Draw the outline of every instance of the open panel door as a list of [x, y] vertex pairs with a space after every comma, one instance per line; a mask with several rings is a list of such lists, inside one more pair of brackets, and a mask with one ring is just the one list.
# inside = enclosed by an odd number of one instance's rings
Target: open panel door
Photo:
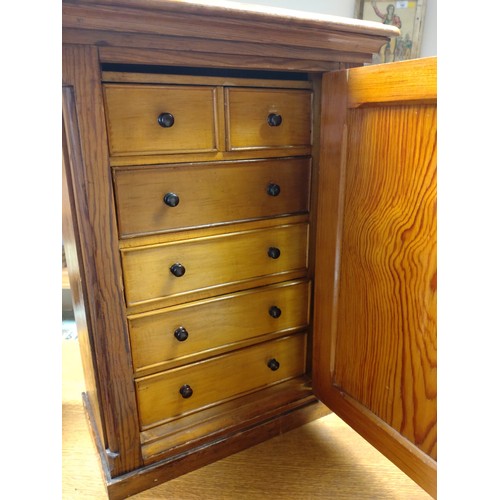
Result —
[[326, 74], [323, 80], [322, 107], [323, 111], [319, 183], [315, 295], [313, 384], [317, 397], [433, 496], [436, 496], [437, 431], [436, 248], [436, 93], [436, 57], [353, 69]]

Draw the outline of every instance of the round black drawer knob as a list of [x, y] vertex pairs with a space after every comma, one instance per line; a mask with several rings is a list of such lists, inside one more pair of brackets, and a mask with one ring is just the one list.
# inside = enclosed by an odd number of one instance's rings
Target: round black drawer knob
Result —
[[280, 364], [274, 357], [273, 359], [269, 360], [267, 364], [268, 367], [273, 371], [279, 370]]
[[276, 127], [281, 125], [282, 123], [282, 116], [279, 114], [274, 113], [270, 113], [268, 116], [267, 121], [269, 125], [269, 126]]
[[163, 200], [166, 205], [170, 207], [175, 207], [179, 204], [180, 198], [179, 200], [179, 196], [174, 193], [168, 193], [164, 196]]
[[280, 193], [280, 186], [277, 184], [272, 183], [268, 185], [267, 190], [267, 194], [274, 197], [278, 196]]
[[185, 384], [180, 388], [179, 392], [184, 399], [190, 398], [192, 396], [193, 392], [192, 388], [187, 384]]
[[268, 250], [268, 256], [273, 259], [277, 259], [279, 258], [281, 253], [279, 249], [279, 248], [274, 247], [270, 247]]
[[274, 318], [276, 319], [280, 317], [282, 312], [280, 308], [276, 306], [271, 306], [269, 310], [269, 315]]
[[185, 268], [182, 264], [178, 263], [174, 263], [170, 268], [170, 272], [176, 277], [182, 277], [185, 273], [186, 269]]
[[158, 117], [158, 123], [161, 127], [165, 128], [169, 128], [173, 126], [174, 124], [174, 117], [171, 113], [165, 112], [166, 113], [161, 113]]
[[174, 331], [174, 335], [176, 339], [180, 342], [183, 342], [187, 340], [188, 336], [189, 335], [187, 330], [183, 327], [179, 327]]

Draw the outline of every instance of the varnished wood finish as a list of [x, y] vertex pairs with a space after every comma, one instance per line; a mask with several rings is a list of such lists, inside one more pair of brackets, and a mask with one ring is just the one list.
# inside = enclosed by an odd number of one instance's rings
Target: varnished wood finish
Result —
[[[292, 59], [273, 57], [263, 57], [263, 55], [248, 56], [219, 54], [216, 52], [207, 57], [207, 53], [170, 51], [166, 49], [159, 51], [130, 48], [100, 47], [99, 53], [100, 58], [103, 62], [114, 63], [148, 65], [153, 60], [155, 64], [167, 66], [171, 65], [180, 66], [187, 64], [193, 67], [212, 68], [268, 70], [273, 71], [286, 69], [293, 71], [309, 72], [332, 71], [340, 68], [340, 63], [333, 61], [322, 61], [318, 62], [310, 59]], [[359, 65], [360, 56], [354, 59], [358, 61], [355, 65]]]
[[[63, 73], [65, 88], [65, 158], [68, 189], [65, 203], [71, 207], [69, 239], [77, 251], [72, 275], [83, 318], [82, 353], [90, 391], [84, 397], [103, 464], [105, 481], [111, 498], [123, 498], [221, 458], [325, 413], [315, 400], [307, 373], [312, 365], [316, 392], [343, 417], [432, 492], [432, 417], [432, 396], [432, 379], [423, 379], [419, 355], [425, 345], [432, 366], [432, 342], [411, 334], [410, 324], [422, 324], [422, 304], [429, 297], [415, 293], [422, 282], [418, 270], [425, 266], [425, 239], [419, 240], [418, 222], [430, 190], [408, 190], [402, 203], [399, 187], [426, 178], [424, 155], [429, 122], [416, 106], [432, 104], [434, 94], [417, 95], [412, 81], [426, 70], [424, 65], [395, 78], [384, 68], [382, 78], [371, 67], [324, 78], [322, 96], [318, 73], [361, 65], [399, 30], [380, 24], [262, 7], [170, 0], [64, 0], [63, 5]], [[216, 329], [212, 339], [180, 353], [161, 341], [162, 320], [171, 315], [179, 322], [185, 309], [200, 325], [205, 318]], [[300, 299], [286, 295], [286, 307], [294, 310], [275, 329], [271, 317], [259, 317], [260, 306], [277, 291], [290, 290], [301, 287]], [[372, 126], [400, 131], [400, 118], [410, 119], [419, 141], [413, 149], [412, 135], [389, 136], [406, 145], [399, 150], [375, 134]], [[261, 178], [281, 185], [280, 199], [251, 202], [245, 187], [256, 189]], [[163, 406], [164, 392], [185, 383], [184, 374], [194, 378], [193, 397]], [[392, 164], [380, 177], [376, 157], [404, 161], [408, 154], [419, 168], [400, 176]], [[170, 94], [178, 106], [174, 128], [162, 130], [156, 120]], [[378, 311], [373, 338], [378, 341], [374, 358], [365, 356], [367, 311]], [[276, 373], [267, 368], [268, 346], [293, 345]], [[153, 136], [170, 131], [201, 109], [201, 123], [191, 122], [172, 143]], [[166, 207], [163, 196], [177, 179], [184, 183], [179, 207]], [[271, 111], [283, 115], [283, 127], [271, 131], [263, 121]], [[399, 107], [387, 109], [369, 82], [387, 83], [391, 84], [381, 99]], [[351, 363], [373, 369], [373, 391], [366, 391], [364, 373]], [[397, 351], [402, 361], [384, 373], [381, 363]], [[185, 266], [187, 274], [175, 278], [168, 269], [176, 261]], [[127, 89], [124, 97], [103, 99], [108, 89]], [[402, 319], [395, 333], [379, 333], [396, 318]], [[161, 204], [162, 213], [148, 207], [149, 195]], [[409, 101], [394, 86], [411, 85]], [[281, 249], [278, 260], [267, 256], [269, 246]], [[381, 234], [385, 251], [378, 250], [373, 234]], [[373, 283], [379, 267], [394, 266]], [[398, 266], [405, 258], [413, 264], [402, 273]], [[181, 214], [177, 220], [163, 218], [164, 211]], [[195, 186], [190, 204], [184, 187]], [[379, 138], [389, 153], [369, 142]], [[313, 360], [307, 347], [313, 337], [315, 348]], [[308, 304], [314, 306], [315, 320], [311, 325]], [[191, 91], [205, 95], [201, 103], [195, 100]], [[197, 325], [189, 340], [199, 338]], [[304, 290], [316, 282], [316, 293]], [[222, 309], [229, 317], [217, 322]], [[390, 286], [395, 275], [401, 287]], [[397, 380], [406, 381], [398, 394]], [[380, 383], [390, 378], [389, 391]], [[405, 341], [384, 344], [386, 338]], [[382, 180], [390, 180], [386, 194]], [[257, 375], [262, 364], [268, 373]], [[288, 359], [295, 368], [287, 372]], [[404, 211], [413, 202], [416, 210]], [[393, 344], [405, 349], [390, 351]]]
[[[135, 370], [137, 374], [169, 368], [232, 349], [245, 346], [245, 342], [255, 342], [255, 337], [267, 336], [307, 327], [309, 320], [309, 295], [310, 283], [304, 281], [286, 283], [190, 303], [175, 307], [128, 317], [132, 352]], [[187, 339], [180, 342], [173, 333], [182, 326], [188, 333]], [[281, 315], [276, 318], [269, 315], [269, 309], [274, 306], [280, 308]]]
[[102, 76], [103, 82], [126, 83], [165, 84], [206, 86], [231, 87], [269, 88], [282, 89], [312, 89], [311, 81], [306, 80], [290, 80], [270, 79], [261, 80], [254, 78], [245, 78], [232, 75], [218, 76], [188, 74], [190, 75], [148, 73], [121, 72], [103, 71]]
[[97, 362], [93, 349], [92, 334], [89, 330], [90, 326], [85, 313], [88, 307], [89, 295], [86, 290], [87, 282], [79, 277], [83, 274], [83, 256], [80, 250], [82, 243], [80, 237], [75, 194], [78, 189], [78, 177], [72, 173], [72, 169], [77, 172], [82, 172], [82, 153], [78, 135], [76, 106], [74, 93], [72, 87], [63, 87], [63, 131], [62, 144], [63, 154], [62, 183], [62, 231], [64, 242], [64, 253], [67, 266], [63, 275], [67, 277], [72, 297], [72, 310], [75, 318], [83, 366], [83, 370], [89, 403], [94, 410], [96, 434], [103, 443], [105, 430], [102, 416], [100, 395], [98, 387]]
[[[146, 464], [151, 464], [160, 459], [176, 456], [190, 450], [194, 446], [198, 447], [229, 434], [237, 434], [246, 429], [251, 428], [263, 421], [269, 421], [286, 412], [290, 413], [301, 409], [314, 403], [309, 376], [295, 378], [266, 387], [256, 391], [202, 410], [145, 430], [141, 434], [143, 456]], [[190, 439], [186, 442], [185, 435], [188, 434]]]
[[[436, 455], [436, 270], [436, 106], [411, 106], [360, 110], [349, 116], [349, 151], [353, 151], [354, 144], [358, 145], [356, 156], [349, 154], [346, 181], [346, 209], [344, 222], [340, 290], [338, 332], [349, 332], [337, 336], [335, 372], [335, 383], [435, 459]], [[383, 150], [386, 154], [385, 166], [374, 165], [370, 159], [381, 157]], [[397, 148], [391, 147], [394, 136], [408, 135], [408, 140], [398, 140]], [[410, 142], [415, 137], [423, 138], [414, 147]], [[376, 129], [376, 137], [366, 137]], [[365, 299], [353, 301], [350, 296]]]
[[[335, 236], [329, 236], [332, 227], [326, 224], [319, 231], [331, 241], [332, 254], [320, 244], [317, 255], [317, 271], [333, 269], [337, 280], [333, 291], [318, 281], [315, 293], [316, 312], [327, 306], [332, 312], [331, 323], [322, 323], [321, 342], [316, 346], [315, 387], [320, 398], [390, 457], [431, 494], [436, 495], [436, 162], [436, 104], [427, 104], [436, 82], [430, 78], [423, 81], [421, 93], [424, 104], [416, 104], [416, 91], [409, 93], [410, 104], [394, 105], [390, 88], [385, 87], [376, 106], [344, 111], [345, 120], [335, 125], [332, 138], [324, 134], [324, 142], [335, 141], [339, 162], [321, 165], [322, 170], [336, 169], [339, 174], [323, 173], [330, 183], [321, 183], [320, 205], [337, 219]], [[366, 93], [362, 93], [365, 70], [326, 77], [325, 91], [340, 95], [340, 102], [348, 103], [352, 81], [356, 94], [356, 105], [375, 102], [370, 68], [366, 75]], [[435, 59], [383, 66], [384, 76], [392, 69], [400, 75], [386, 80], [390, 83], [416, 77], [424, 64], [427, 68], [426, 74], [435, 74]], [[330, 189], [334, 192], [335, 202], [330, 201]]]
[[435, 103], [437, 96], [437, 65], [427, 58], [412, 61], [411, 67], [404, 62], [396, 63], [389, 65], [377, 65], [366, 67], [363, 72], [350, 72], [348, 98], [348, 107], [353, 108], [361, 106], [374, 105], [381, 103], [403, 103], [408, 104], [414, 101], [421, 103], [426, 102]]
[[[323, 500], [327, 498], [387, 500], [429, 500], [429, 496], [410, 479], [333, 413], [287, 433], [282, 432], [274, 438], [195, 471], [162, 484], [150, 473], [144, 482], [154, 487], [138, 494], [133, 498], [144, 500], [199, 498], [205, 500], [217, 500], [243, 497], [247, 500], [260, 500], [269, 496], [271, 480], [273, 495], [281, 499], [298, 499]], [[81, 393], [84, 388], [77, 343], [73, 341], [63, 341], [62, 358], [62, 498], [104, 500], [108, 498], [104, 484], [100, 481], [99, 459], [94, 449], [88, 430], [81, 402]], [[258, 402], [253, 400], [254, 414], [258, 417], [259, 409]]]
[[[178, 153], [193, 151], [213, 151], [218, 149], [217, 139], [216, 98], [215, 88], [207, 86], [203, 87], [187, 86], [176, 87], [172, 86], [128, 85], [110, 84], [103, 87], [111, 156], [146, 153], [159, 154], [167, 152]], [[170, 113], [175, 118], [172, 127], [164, 128], [159, 125], [158, 118], [163, 113]]]
[[[81, 43], [101, 45], [100, 56], [103, 61], [146, 63], [150, 60], [159, 64], [266, 69], [300, 69], [304, 71], [326, 71], [336, 69], [337, 62], [358, 64], [371, 61], [371, 54], [378, 51], [388, 38], [398, 34], [398, 30], [392, 26], [283, 9], [226, 3], [217, 5], [213, 2], [186, 2], [151, 0], [81, 0], [63, 2], [63, 43]], [[325, 51], [329, 51], [332, 57], [325, 57]]]
[[[238, 281], [242, 289], [250, 287], [252, 279], [267, 275], [274, 275], [277, 282], [285, 279], [290, 271], [300, 271], [305, 275], [307, 267], [307, 258], [308, 228], [307, 224], [296, 224], [260, 230], [245, 231], [218, 236], [122, 251], [126, 300], [129, 305], [149, 301], [154, 306], [153, 301], [170, 296], [180, 296], [187, 301], [189, 293], [212, 288], [218, 288]], [[170, 268], [175, 263], [181, 263], [186, 269], [184, 276], [176, 277], [171, 273]], [[270, 258], [267, 251], [272, 247], [280, 249], [281, 255], [276, 259]]]
[[72, 107], [66, 107], [65, 127], [71, 127], [69, 143], [80, 148], [70, 151], [67, 167], [68, 185], [73, 200], [74, 222], [79, 233], [78, 249], [80, 263], [80, 277], [85, 283], [82, 288], [85, 298], [85, 327], [91, 336], [88, 341], [94, 357], [93, 361], [84, 365], [93, 371], [86, 376], [95, 378], [97, 390], [96, 400], [101, 408], [93, 408], [94, 413], [102, 412], [104, 445], [108, 453], [110, 474], [116, 476], [140, 467], [142, 463], [138, 426], [138, 418], [129, 352], [128, 340], [124, 334], [126, 327], [120, 262], [118, 258], [118, 238], [112, 193], [111, 173], [109, 169], [106, 134], [97, 53], [95, 48], [82, 46], [65, 46], [63, 50], [63, 78], [66, 85], [71, 87], [75, 100], [74, 108], [76, 116], [69, 116]]
[[[312, 101], [312, 95], [309, 91], [291, 90], [271, 90], [227, 88], [225, 94], [226, 111], [227, 145], [227, 150], [260, 149], [280, 147], [291, 148], [311, 145], [312, 121], [311, 111]], [[269, 114], [278, 114], [282, 119], [282, 123], [278, 126], [270, 126], [267, 121]]]
[[[180, 64], [186, 64], [186, 58], [189, 58], [189, 65], [198, 62], [202, 64], [203, 54], [220, 54], [214, 60], [210, 59], [206, 60], [203, 66], [215, 67], [252, 67], [282, 70], [285, 63], [289, 69], [298, 69], [299, 65], [306, 66], [317, 71], [338, 69], [339, 63], [349, 63], [357, 65], [364, 63], [371, 57], [371, 53], [352, 50], [334, 50], [295, 46], [291, 49], [280, 44], [267, 44], [263, 55], [262, 44], [255, 42], [235, 42], [220, 40], [195, 39], [187, 36], [171, 37], [167, 39], [158, 35], [142, 35], [134, 39], [134, 47], [149, 50], [163, 61], [165, 50], [168, 55], [173, 55], [175, 61], [185, 59]], [[130, 43], [130, 34], [105, 32], [105, 43], [102, 39], [103, 31], [96, 32], [74, 28], [63, 30], [63, 40], [73, 43], [102, 45], [100, 52], [103, 60], [114, 61], [117, 53], [116, 47], [128, 47]], [[133, 50], [124, 54], [118, 53], [119, 59], [125, 59], [129, 62], [131, 57], [143, 59], [139, 51]], [[262, 59], [259, 65], [258, 58]]]
[[[131, 169], [116, 169], [114, 175], [120, 236], [126, 236], [170, 230], [174, 230], [298, 213], [306, 213], [309, 208], [311, 160], [307, 158], [293, 159], [288, 158], [274, 160], [211, 164], [206, 163]], [[169, 191], [179, 196], [179, 204], [173, 208], [164, 203], [164, 197]], [[281, 190], [276, 197], [268, 194], [267, 189], [270, 184], [277, 184]], [[198, 210], [203, 205], [203, 211]]]
[[[141, 430], [169, 419], [191, 412], [282, 380], [302, 375], [305, 370], [305, 334], [295, 334], [295, 335], [260, 344], [182, 367], [142, 378], [136, 380], [138, 404], [141, 426]], [[184, 399], [179, 392], [181, 387], [186, 384], [194, 391], [190, 397]], [[273, 359], [278, 359], [280, 366], [273, 372], [266, 364]]]

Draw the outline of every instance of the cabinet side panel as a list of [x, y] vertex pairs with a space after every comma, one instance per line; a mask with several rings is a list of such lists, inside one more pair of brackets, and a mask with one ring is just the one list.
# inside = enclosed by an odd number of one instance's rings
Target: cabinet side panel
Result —
[[111, 477], [133, 470], [142, 464], [137, 410], [133, 380], [133, 374], [125, 312], [122, 276], [118, 247], [118, 237], [108, 153], [101, 87], [99, 62], [96, 48], [81, 46], [63, 46], [63, 82], [74, 89], [75, 113], [73, 130], [78, 130], [78, 137], [68, 144], [73, 145], [78, 141], [79, 149], [69, 156], [76, 161], [70, 163], [74, 201], [74, 216], [81, 244], [79, 249], [82, 266], [81, 279], [85, 282], [83, 288], [86, 292], [86, 321], [92, 336], [91, 342], [95, 364], [99, 375], [96, 379], [105, 431], [103, 443]]
[[98, 378], [96, 362], [93, 352], [92, 335], [89, 331], [90, 326], [87, 322], [86, 313], [88, 309], [86, 283], [81, 277], [84, 271], [80, 253], [81, 243], [78, 231], [75, 204], [73, 179], [71, 173], [71, 153], [79, 146], [77, 133], [74, 129], [75, 122], [74, 107], [74, 95], [70, 87], [63, 87], [63, 133], [62, 144], [63, 148], [62, 191], [62, 227], [64, 244], [72, 297], [73, 307], [78, 333], [78, 338], [87, 395], [95, 420], [95, 427], [102, 443], [104, 440], [105, 431], [100, 410], [101, 406], [96, 382]]

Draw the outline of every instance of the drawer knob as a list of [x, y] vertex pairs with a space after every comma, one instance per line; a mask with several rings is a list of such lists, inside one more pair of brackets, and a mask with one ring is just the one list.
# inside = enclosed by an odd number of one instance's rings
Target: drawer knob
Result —
[[277, 184], [272, 183], [268, 185], [267, 190], [267, 194], [274, 197], [279, 195], [280, 193], [280, 186]]
[[179, 204], [180, 198], [179, 200], [179, 196], [174, 193], [168, 193], [164, 196], [163, 200], [166, 205], [171, 207], [175, 207]]
[[273, 371], [279, 370], [280, 364], [274, 357], [273, 359], [269, 360], [267, 364], [268, 367]]
[[279, 258], [281, 253], [279, 249], [279, 248], [274, 247], [270, 247], [268, 250], [268, 256], [273, 259], [277, 259]]
[[170, 268], [170, 272], [176, 277], [182, 277], [185, 273], [186, 269], [185, 268], [182, 264], [178, 263], [174, 263]]
[[185, 384], [180, 388], [179, 392], [184, 399], [190, 398], [192, 396], [193, 392], [192, 388], [187, 384]]
[[161, 127], [165, 128], [169, 128], [173, 126], [174, 122], [174, 117], [171, 113], [166, 112], [162, 113], [158, 116], [158, 122]]
[[269, 125], [269, 126], [276, 127], [281, 125], [282, 123], [282, 116], [279, 114], [274, 113], [270, 113], [268, 116], [267, 121]]
[[174, 331], [174, 335], [176, 339], [180, 342], [183, 342], [187, 340], [188, 336], [188, 332], [183, 326], [179, 327]]
[[282, 312], [280, 308], [276, 306], [271, 306], [269, 310], [269, 315], [274, 318], [276, 319], [280, 317]]

